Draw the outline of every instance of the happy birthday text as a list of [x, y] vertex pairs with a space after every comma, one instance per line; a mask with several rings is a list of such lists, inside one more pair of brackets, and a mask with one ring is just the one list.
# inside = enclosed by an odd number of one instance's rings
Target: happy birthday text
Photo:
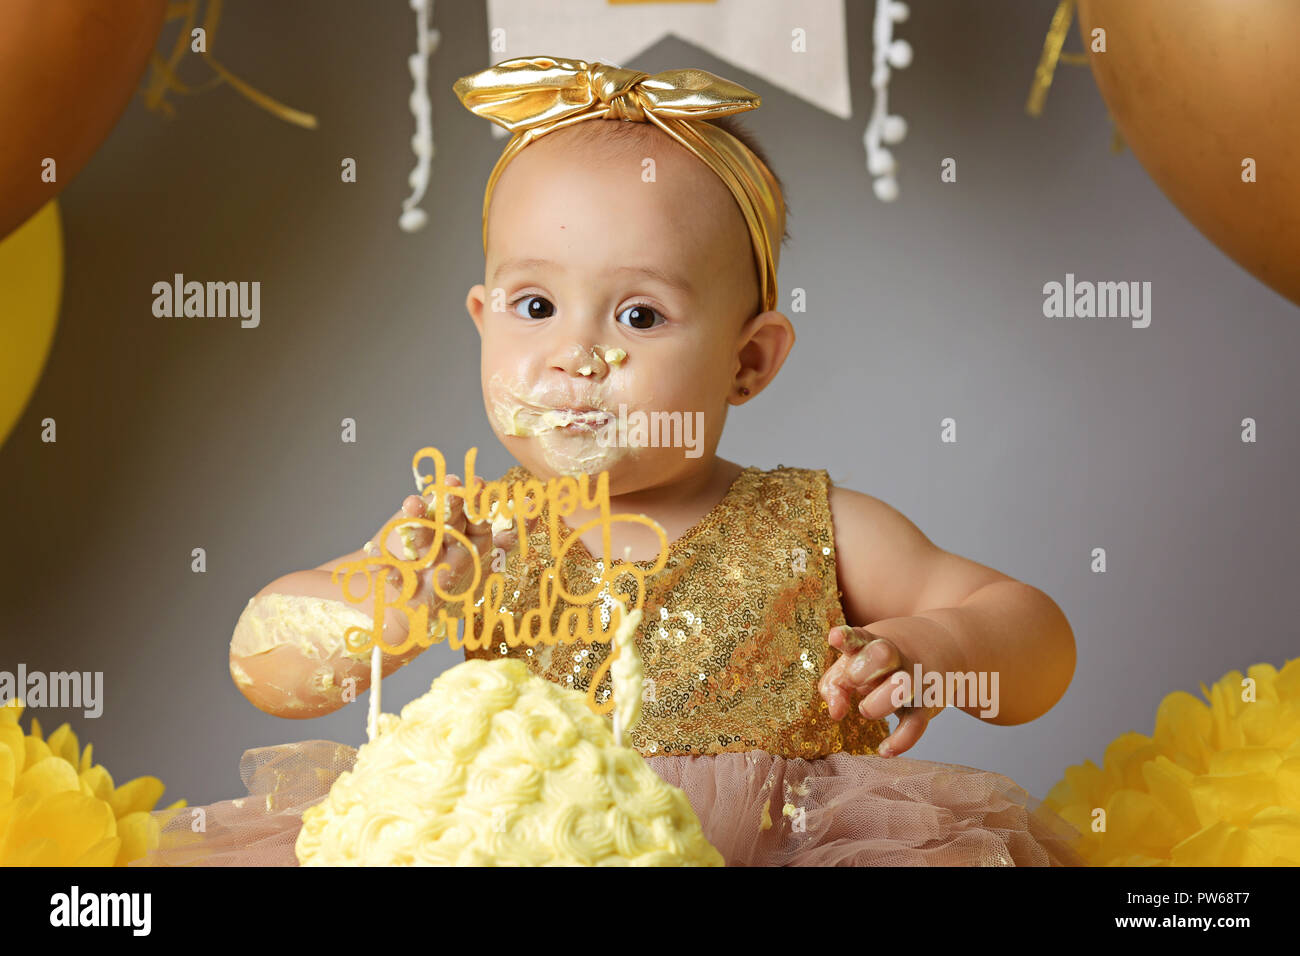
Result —
[[[415, 454], [412, 466], [423, 494], [434, 492], [423, 519], [397, 515], [380, 531], [381, 554], [342, 565], [333, 573], [347, 600], [358, 604], [373, 596], [374, 617], [371, 628], [349, 627], [344, 638], [350, 652], [359, 653], [378, 647], [387, 654], [404, 654], [418, 644], [424, 648], [447, 638], [452, 649], [482, 650], [496, 641], [497, 631], [508, 646], [583, 642], [608, 643], [624, 614], [643, 607], [646, 579], [666, 566], [668, 543], [664, 529], [646, 515], [611, 515], [608, 471], [599, 472], [592, 487], [591, 475], [559, 476], [544, 483], [536, 478], [520, 482], [485, 482], [481, 489], [474, 489], [477, 447], [465, 453], [463, 485], [448, 485], [445, 458], [437, 448], [425, 447]], [[506, 577], [496, 570], [484, 579], [479, 551], [464, 533], [446, 524], [444, 502], [460, 497], [468, 522], [488, 521], [493, 511], [516, 524], [521, 561], [528, 556], [527, 522], [546, 514], [551, 563], [541, 571], [538, 606], [526, 609], [517, 621], [505, 597]], [[438, 573], [451, 565], [445, 559], [435, 566], [430, 582], [439, 601], [435, 623], [431, 628], [429, 604], [410, 606], [420, 575], [439, 556], [448, 538], [462, 545], [471, 558], [473, 573], [467, 588], [458, 592], [445, 591]], [[589, 528], [601, 527], [603, 570], [590, 591], [570, 593], [560, 571], [571, 548]], [[661, 540], [657, 560], [649, 569], [611, 557], [611, 526], [618, 521], [648, 526]], [[433, 538], [422, 555], [411, 559], [394, 555], [386, 546], [400, 526], [423, 526], [433, 531]], [[388, 607], [405, 615], [409, 635], [400, 645], [389, 645], [382, 636]], [[582, 508], [599, 514], [561, 539], [561, 520]], [[402, 577], [398, 594], [390, 601], [385, 584], [392, 570]], [[635, 594], [616, 588], [616, 581], [628, 573], [635, 579]], [[614, 599], [607, 628], [596, 626], [603, 607], [610, 605], [605, 593]], [[360, 575], [368, 585], [362, 593], [353, 595], [351, 582]], [[427, 458], [434, 463], [433, 476], [421, 474], [420, 463]], [[557, 628], [552, 627], [553, 613], [561, 600], [567, 605], [560, 615]], [[481, 602], [481, 637], [473, 636]], [[464, 642], [458, 639], [458, 621], [466, 621]], [[592, 681], [593, 692], [602, 675], [596, 673]]]

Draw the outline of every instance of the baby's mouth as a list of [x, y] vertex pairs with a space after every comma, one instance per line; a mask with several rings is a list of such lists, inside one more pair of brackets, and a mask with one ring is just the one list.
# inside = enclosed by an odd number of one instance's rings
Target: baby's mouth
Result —
[[581, 408], [559, 407], [548, 410], [541, 415], [539, 424], [543, 427], [558, 428], [568, 432], [575, 433], [597, 430], [606, 426], [613, 417], [612, 413], [597, 408]]
[[494, 397], [494, 413], [505, 434], [517, 437], [532, 437], [544, 435], [590, 435], [604, 428], [616, 418], [614, 413], [596, 404], [590, 398], [577, 400], [556, 394], [547, 400], [540, 394], [525, 396], [505, 388]]
[[540, 387], [521, 382], [513, 386], [495, 375], [489, 384], [492, 413], [503, 436], [533, 439], [548, 468], [563, 474], [593, 474], [611, 467], [633, 452], [622, 436], [623, 423], [619, 418], [624, 406], [617, 396], [599, 388], [576, 393], [559, 387]]

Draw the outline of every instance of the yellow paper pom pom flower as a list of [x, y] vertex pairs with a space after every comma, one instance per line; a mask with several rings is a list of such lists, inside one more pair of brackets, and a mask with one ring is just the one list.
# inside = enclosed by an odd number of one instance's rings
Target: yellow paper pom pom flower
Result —
[[1296, 658], [1279, 671], [1267, 664], [1252, 665], [1245, 676], [1233, 670], [1208, 689], [1200, 685], [1208, 704], [1181, 690], [1167, 695], [1159, 706], [1153, 737], [1127, 732], [1108, 745], [1101, 770], [1090, 761], [1069, 768], [1044, 801], [1083, 834], [1075, 848], [1092, 865], [1147, 866], [1300, 866], [1300, 659]]
[[[77, 737], [66, 722], [45, 739], [38, 721], [32, 717], [30, 734], [24, 734], [19, 724], [24, 705], [14, 699], [0, 706], [0, 866], [124, 866], [158, 846], [161, 825], [150, 815], [165, 787], [156, 777], [141, 777], [115, 787], [111, 775], [102, 765], [92, 764], [92, 744], [80, 751]], [[166, 808], [173, 811], [187, 805], [182, 799]]]

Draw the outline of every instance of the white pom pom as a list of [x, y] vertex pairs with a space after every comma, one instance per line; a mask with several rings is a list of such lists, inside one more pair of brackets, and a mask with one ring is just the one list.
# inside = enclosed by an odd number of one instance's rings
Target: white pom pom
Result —
[[892, 115], [885, 118], [882, 127], [882, 138], [886, 143], [897, 144], [905, 138], [907, 131], [907, 124], [903, 117], [896, 115]]
[[422, 210], [417, 208], [413, 208], [403, 212], [399, 219], [399, 225], [402, 230], [409, 233], [415, 232], [423, 228], [426, 223], [428, 218], [426, 213]]
[[898, 23], [905, 22], [908, 18], [910, 14], [910, 9], [906, 3], [897, 2], [892, 4], [890, 8], [890, 16], [893, 21]]
[[881, 149], [869, 155], [868, 162], [868, 170], [874, 176], [881, 176], [892, 174], [896, 168], [896, 162], [891, 152], [886, 149]]
[[877, 198], [884, 202], [892, 202], [897, 199], [899, 193], [898, 182], [891, 176], [885, 176], [874, 181], [873, 188]]
[[906, 41], [899, 39], [890, 44], [887, 56], [889, 64], [896, 69], [906, 68], [912, 62], [912, 48]]

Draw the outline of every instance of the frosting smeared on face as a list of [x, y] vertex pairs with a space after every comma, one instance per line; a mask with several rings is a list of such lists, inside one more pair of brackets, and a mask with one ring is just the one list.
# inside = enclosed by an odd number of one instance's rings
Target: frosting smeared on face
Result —
[[[620, 433], [618, 405], [609, 382], [604, 376], [570, 384], [528, 382], [519, 377], [508, 379], [499, 372], [490, 377], [487, 392], [491, 415], [504, 436], [535, 439], [546, 465], [558, 474], [596, 474], [639, 452]], [[593, 362], [602, 362], [601, 354], [623, 353], [618, 362], [627, 357], [622, 349], [592, 350]]]

